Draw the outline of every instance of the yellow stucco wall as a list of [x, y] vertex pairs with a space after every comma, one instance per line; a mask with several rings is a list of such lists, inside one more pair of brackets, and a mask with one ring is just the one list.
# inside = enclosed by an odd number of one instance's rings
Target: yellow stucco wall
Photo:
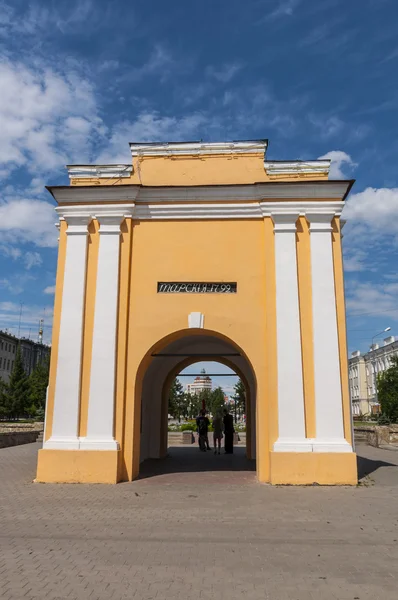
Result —
[[[234, 341], [246, 354], [257, 376], [258, 395], [264, 395], [265, 355], [264, 341], [265, 337], [264, 232], [264, 222], [255, 220], [235, 221], [207, 221], [205, 236], [202, 221], [142, 222], [134, 224], [133, 234], [128, 361], [126, 418], [125, 461], [131, 477], [138, 470], [139, 444], [134, 455], [132, 436], [133, 422], [139, 422], [139, 406], [135, 406], [136, 398], [134, 392], [136, 370], [151, 347], [167, 336], [188, 327], [188, 314], [199, 311], [203, 313], [205, 329], [217, 332]], [[229, 295], [157, 294], [157, 281], [168, 281], [238, 281], [238, 293]]]
[[[311, 173], [302, 173], [283, 175], [269, 175], [264, 166], [264, 154], [260, 152], [256, 154], [205, 155], [177, 156], [155, 156], [135, 157], [132, 162], [133, 170], [131, 177], [115, 179], [116, 184], [139, 184], [147, 186], [209, 185], [228, 184], [250, 184], [258, 182], [327, 179], [327, 174]], [[111, 179], [105, 178], [86, 177], [88, 178], [75, 178], [71, 180], [71, 185], [109, 185]]]

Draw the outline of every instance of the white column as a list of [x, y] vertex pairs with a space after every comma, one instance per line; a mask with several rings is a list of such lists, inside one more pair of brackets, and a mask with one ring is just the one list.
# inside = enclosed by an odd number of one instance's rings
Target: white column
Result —
[[119, 269], [120, 237], [120, 225], [123, 218], [122, 212], [113, 214], [101, 215], [97, 217], [100, 225], [99, 232], [99, 246], [93, 336], [88, 413], [87, 436], [80, 439], [80, 448], [85, 449], [110, 450], [119, 448], [114, 436], [115, 386], [116, 364], [116, 346], [118, 307]]
[[278, 412], [279, 436], [274, 445], [274, 451], [285, 452], [312, 452], [311, 442], [305, 438], [305, 424], [302, 361], [297, 265], [296, 244], [296, 224], [299, 214], [272, 214], [275, 236], [276, 290], [277, 333], [278, 402]]
[[310, 224], [312, 288], [314, 360], [316, 426], [316, 437], [313, 441], [313, 452], [347, 452], [353, 450], [344, 437], [342, 399], [337, 322], [335, 288], [332, 247], [331, 222], [334, 214], [328, 214], [306, 214]]
[[83, 320], [86, 274], [86, 261], [88, 230], [87, 226], [91, 218], [87, 215], [70, 215], [65, 217], [68, 224], [66, 232], [67, 239], [59, 338], [52, 431], [50, 439], [43, 444], [45, 449], [77, 449], [79, 445], [78, 433], [82, 348]]

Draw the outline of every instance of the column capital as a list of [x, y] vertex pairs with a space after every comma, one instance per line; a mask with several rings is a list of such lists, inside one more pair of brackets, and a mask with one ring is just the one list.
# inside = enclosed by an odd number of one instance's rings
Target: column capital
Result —
[[89, 213], [83, 214], [72, 214], [63, 215], [63, 220], [65, 220], [68, 226], [66, 232], [67, 235], [86, 235], [88, 232], [88, 226], [92, 218]]
[[336, 216], [335, 213], [320, 213], [322, 212], [317, 213], [307, 212], [306, 217], [310, 224], [310, 233], [315, 232], [332, 232], [331, 220]]
[[99, 230], [99, 234], [120, 234], [120, 226], [122, 222], [126, 216], [123, 212], [118, 211], [114, 213], [102, 214], [95, 215], [93, 218], [96, 218], [100, 226]]
[[274, 225], [274, 232], [291, 232], [296, 233], [296, 223], [299, 217], [299, 212], [280, 213], [280, 212], [276, 213], [272, 212], [271, 215]]

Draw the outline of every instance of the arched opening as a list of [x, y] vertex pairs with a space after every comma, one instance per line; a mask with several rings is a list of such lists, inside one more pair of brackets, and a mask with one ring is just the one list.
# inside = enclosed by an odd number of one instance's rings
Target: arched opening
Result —
[[[212, 464], [200, 462], [195, 458], [190, 465], [189, 456], [194, 456], [198, 451], [196, 444], [189, 446], [181, 446], [177, 449], [168, 450], [168, 403], [170, 387], [176, 376], [187, 367], [200, 361], [213, 361], [227, 366], [242, 380], [246, 391], [246, 443], [238, 448], [234, 459], [237, 470], [244, 470], [246, 464], [247, 470], [255, 470], [256, 444], [256, 380], [251, 364], [241, 348], [224, 336], [212, 331], [189, 329], [165, 339], [149, 351], [138, 371], [137, 392], [140, 396], [139, 400], [141, 407], [140, 430], [140, 474], [146, 476], [148, 461], [157, 461], [156, 472], [160, 474], [164, 465], [165, 473], [171, 469], [179, 470], [211, 470]], [[181, 458], [184, 454], [184, 460], [178, 464], [172, 465], [173, 458]], [[233, 470], [234, 462], [224, 463], [226, 470]], [[160, 460], [167, 457], [167, 461]], [[216, 469], [220, 470], [220, 463]]]

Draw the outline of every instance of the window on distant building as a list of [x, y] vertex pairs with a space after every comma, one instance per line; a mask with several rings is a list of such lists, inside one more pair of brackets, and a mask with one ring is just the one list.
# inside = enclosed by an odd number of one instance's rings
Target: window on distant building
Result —
[[14, 365], [14, 361], [12, 361], [11, 364], [11, 370], [12, 370]]
[[10, 370], [10, 361], [8, 358], [7, 365], [7, 370]]
[[0, 370], [2, 366], [2, 359], [0, 356]]

